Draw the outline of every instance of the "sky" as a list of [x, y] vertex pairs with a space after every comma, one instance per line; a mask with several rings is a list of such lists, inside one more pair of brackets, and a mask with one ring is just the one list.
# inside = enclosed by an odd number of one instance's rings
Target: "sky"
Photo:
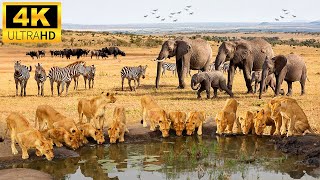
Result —
[[[174, 18], [178, 22], [264, 22], [274, 22], [276, 17], [284, 22], [301, 20], [310, 21], [320, 20], [320, 0], [61, 0], [62, 6], [62, 23], [83, 24], [94, 25], [99, 24], [103, 25], [114, 24], [154, 23], [172, 23]], [[171, 19], [168, 16], [170, 12], [177, 12], [182, 10], [181, 14]], [[195, 13], [191, 15], [184, 9], [188, 4], [192, 6], [189, 11]], [[152, 9], [158, 9], [157, 15], [151, 15]], [[289, 15], [285, 15], [282, 9], [286, 9], [290, 11]], [[20, 0], [7, 0], [4, 2], [17, 2]], [[38, 0], [28, 0], [29, 3]], [[298, 16], [294, 19], [291, 14]], [[1, 13], [2, 11], [2, 0], [1, 1]], [[281, 19], [280, 15], [286, 18]], [[149, 15], [145, 19], [144, 15]], [[2, 15], [0, 21], [2, 25]], [[158, 20], [156, 16], [161, 16]], [[162, 17], [166, 20], [161, 21]], [[56, 0], [48, 0], [52, 2]]]

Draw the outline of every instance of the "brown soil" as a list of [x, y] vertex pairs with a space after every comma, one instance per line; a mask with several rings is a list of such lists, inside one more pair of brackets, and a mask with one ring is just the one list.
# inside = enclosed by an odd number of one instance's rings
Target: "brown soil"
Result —
[[285, 153], [291, 154], [294, 155], [300, 155], [304, 157], [304, 159], [301, 163], [308, 166], [316, 167], [320, 167], [320, 137], [315, 135], [308, 135], [304, 136], [295, 136], [283, 138], [276, 139], [275, 144], [278, 149]]
[[46, 180], [50, 180], [54, 178], [50, 175], [46, 173], [39, 171], [31, 169], [21, 168], [14, 168], [12, 169], [8, 169], [0, 170], [0, 180], [18, 179], [31, 180], [37, 179]]

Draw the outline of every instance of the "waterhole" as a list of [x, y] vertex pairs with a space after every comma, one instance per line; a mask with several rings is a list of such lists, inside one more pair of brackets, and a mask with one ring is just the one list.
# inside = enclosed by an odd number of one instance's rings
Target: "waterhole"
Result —
[[76, 151], [81, 157], [62, 159], [55, 159], [50, 162], [45, 160], [27, 161], [11, 164], [7, 168], [29, 168], [39, 170], [50, 174], [56, 179], [69, 179], [73, 180], [84, 179], [146, 179], [150, 180], [165, 179], [246, 179], [253, 180], [260, 179], [264, 180], [289, 179], [306, 179], [310, 180], [319, 178], [319, 173], [315, 173], [315, 169], [298, 164], [301, 157], [286, 155], [275, 149], [274, 145], [269, 138], [265, 137], [248, 136], [226, 137], [218, 137], [210, 138], [195, 136], [184, 137], [157, 139], [146, 142], [134, 143], [126, 143], [99, 145], [88, 145]]

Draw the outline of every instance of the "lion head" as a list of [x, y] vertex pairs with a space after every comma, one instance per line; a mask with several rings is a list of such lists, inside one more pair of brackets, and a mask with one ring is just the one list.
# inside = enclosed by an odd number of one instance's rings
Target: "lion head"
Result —
[[103, 144], [105, 141], [104, 134], [102, 130], [98, 129], [96, 131], [95, 129], [94, 136], [93, 137], [95, 141], [99, 144]]
[[201, 111], [202, 112], [196, 111], [192, 111], [194, 112], [189, 112], [187, 121], [186, 122], [186, 127], [187, 135], [192, 135], [194, 132], [199, 123], [204, 122], [206, 117], [205, 112]]
[[254, 119], [254, 123], [255, 133], [258, 135], [262, 135], [262, 133], [263, 133], [266, 126], [266, 124], [268, 116], [266, 111], [264, 110], [266, 109], [261, 109], [263, 110], [258, 111], [255, 116]]
[[254, 128], [253, 126], [254, 122], [253, 124], [254, 121], [255, 113], [251, 112], [252, 111], [247, 111], [245, 117], [243, 118], [244, 117], [239, 117], [239, 121], [241, 125], [241, 129], [243, 134], [247, 135], [252, 128]]
[[217, 129], [216, 133], [218, 134], [222, 134], [226, 128], [227, 127], [227, 123], [226, 119], [227, 115], [227, 112], [223, 111], [219, 111], [221, 112], [218, 112], [215, 118], [216, 123], [217, 127]]
[[120, 135], [120, 122], [116, 121], [116, 122], [112, 124], [110, 128], [108, 130], [108, 134], [110, 141], [110, 143], [116, 143], [117, 139], [119, 139]]
[[185, 129], [186, 123], [185, 124], [186, 118], [186, 113], [178, 111], [174, 112], [170, 112], [169, 115], [169, 119], [171, 120], [172, 124], [173, 127], [176, 132], [177, 137], [178, 136], [181, 136], [184, 129]]

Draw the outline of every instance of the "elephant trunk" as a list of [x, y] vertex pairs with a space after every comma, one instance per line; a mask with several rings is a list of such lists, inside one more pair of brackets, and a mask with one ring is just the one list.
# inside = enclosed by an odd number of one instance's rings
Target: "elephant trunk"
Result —
[[193, 82], [191, 82], [191, 88], [194, 90], [199, 90], [201, 85], [200, 84], [197, 86], [196, 87], [197, 83]]
[[164, 62], [158, 61], [157, 65], [157, 69], [156, 82], [156, 86], [157, 90], [159, 87], [159, 83], [161, 71], [162, 63]]
[[221, 66], [225, 61], [226, 57], [225, 53], [220, 53], [220, 51], [216, 57], [215, 64], [215, 70], [220, 70]]
[[262, 94], [266, 86], [266, 80], [268, 73], [266, 69], [263, 69], [262, 74], [260, 86], [259, 95], [259, 99], [261, 99], [262, 98]]

